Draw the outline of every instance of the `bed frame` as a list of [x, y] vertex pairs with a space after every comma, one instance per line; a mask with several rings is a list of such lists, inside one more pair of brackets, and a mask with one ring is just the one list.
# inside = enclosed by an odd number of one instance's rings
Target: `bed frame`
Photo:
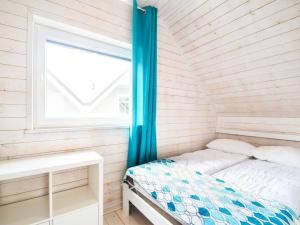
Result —
[[129, 187], [129, 184], [125, 183], [123, 183], [123, 212], [125, 216], [129, 216], [130, 210], [130, 203], [134, 205], [147, 219], [155, 225], [173, 225], [173, 223], [168, 220], [168, 219], [152, 206], [144, 199], [137, 194], [133, 189]]

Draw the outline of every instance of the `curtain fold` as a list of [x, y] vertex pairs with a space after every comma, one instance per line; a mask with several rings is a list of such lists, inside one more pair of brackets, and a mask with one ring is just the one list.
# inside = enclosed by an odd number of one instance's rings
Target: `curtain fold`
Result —
[[132, 86], [132, 122], [130, 130], [130, 135], [127, 168], [142, 164], [157, 159], [156, 128], [156, 109], [157, 87], [157, 8], [150, 6], [145, 7], [145, 12], [137, 8], [136, 0], [133, 0], [132, 50], [133, 77]]

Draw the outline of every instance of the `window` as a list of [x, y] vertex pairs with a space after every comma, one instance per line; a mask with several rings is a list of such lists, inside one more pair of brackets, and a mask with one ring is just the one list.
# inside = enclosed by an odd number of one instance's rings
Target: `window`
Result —
[[34, 56], [34, 66], [33, 101], [34, 105], [33, 110], [33, 125], [38, 128], [107, 125], [123, 125], [129, 123], [131, 86], [131, 61], [130, 57], [131, 53], [130, 49], [114, 44], [93, 39], [72, 33], [36, 24], [34, 28], [35, 32], [33, 58]]

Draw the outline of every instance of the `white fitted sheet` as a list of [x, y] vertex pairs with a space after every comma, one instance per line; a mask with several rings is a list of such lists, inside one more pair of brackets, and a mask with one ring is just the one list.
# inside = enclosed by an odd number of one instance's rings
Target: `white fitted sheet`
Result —
[[217, 172], [225, 168], [229, 167], [238, 163], [246, 160], [250, 158], [249, 157], [245, 155], [230, 153], [211, 149], [207, 149], [205, 150], [201, 150], [189, 153], [182, 154], [182, 155], [170, 158], [171, 159], [175, 160], [176, 162], [194, 169], [196, 169], [206, 174], [212, 174]]
[[278, 201], [288, 206], [294, 210], [300, 216], [300, 168], [287, 166], [275, 163], [265, 161], [257, 160], [248, 160], [223, 170], [213, 175], [214, 176], [221, 179], [234, 184], [240, 188], [255, 195], [259, 195], [263, 198]]

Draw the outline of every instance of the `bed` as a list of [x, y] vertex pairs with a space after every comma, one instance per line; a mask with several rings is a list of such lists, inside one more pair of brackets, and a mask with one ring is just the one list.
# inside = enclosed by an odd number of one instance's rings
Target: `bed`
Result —
[[[236, 165], [237, 163], [242, 162], [249, 159], [249, 156], [242, 154], [236, 154], [229, 152], [225, 152], [212, 149], [207, 149], [203, 150], [199, 150], [194, 152], [182, 154], [182, 155], [169, 158], [182, 167], [187, 167], [191, 169], [197, 168], [206, 174], [212, 174], [230, 166]], [[134, 205], [138, 207], [142, 211], [149, 210], [148, 215], [159, 213], [160, 216], [162, 213], [164, 217], [154, 216], [154, 220], [150, 220], [155, 224], [174, 224], [179, 223], [166, 213], [160, 208], [156, 204], [140, 186], [129, 176], [125, 177], [126, 182], [123, 186], [123, 209], [127, 215], [129, 212], [129, 197], [131, 203], [135, 203]]]
[[[218, 150], [210, 149], [182, 155], [168, 159], [160, 160], [136, 167], [128, 169], [124, 178], [123, 193], [123, 209], [125, 214], [129, 214], [129, 202], [136, 206], [153, 224], [169, 225], [177, 223], [182, 224], [226, 224], [230, 225], [241, 224], [241, 225], [260, 224], [268, 225], [275, 224], [281, 225], [288, 224], [299, 224], [297, 207], [285, 201], [277, 201], [262, 197], [255, 192], [245, 192], [245, 186], [240, 186], [235, 184], [242, 177], [238, 177], [237, 168], [251, 168], [244, 171], [247, 175], [255, 165], [250, 165], [258, 160], [251, 159], [248, 155], [248, 149], [245, 154], [240, 152], [239, 148], [235, 148], [236, 150], [225, 152]], [[243, 183], [247, 185], [247, 178]], [[299, 176], [296, 172], [295, 176]], [[283, 170], [278, 167], [278, 170]]]
[[258, 160], [248, 160], [225, 169], [214, 174], [213, 176], [227, 181], [244, 190], [247, 190], [255, 195], [259, 195], [264, 198], [269, 199], [275, 199], [283, 203], [293, 209], [300, 216], [300, 168], [289, 166], [281, 165], [281, 164]]

